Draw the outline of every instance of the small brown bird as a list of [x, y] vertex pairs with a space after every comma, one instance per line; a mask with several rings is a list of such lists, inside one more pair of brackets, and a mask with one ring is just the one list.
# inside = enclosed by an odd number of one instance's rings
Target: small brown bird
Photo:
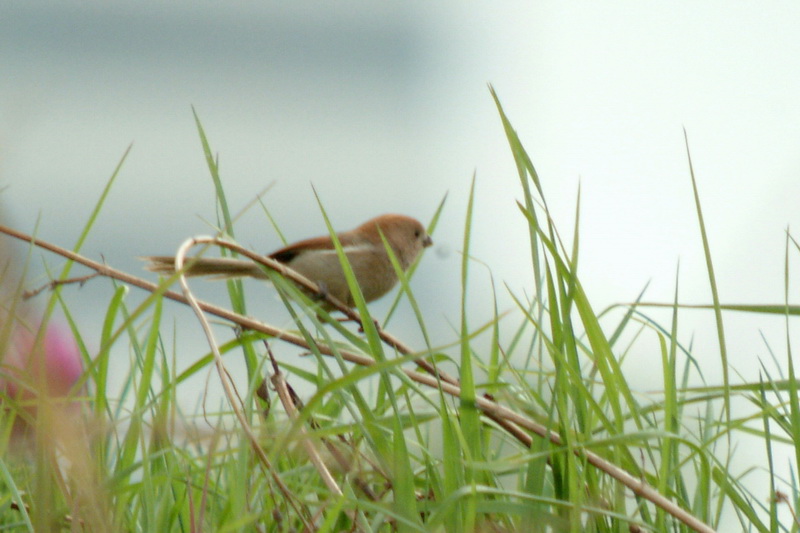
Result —
[[[404, 271], [412, 265], [424, 248], [432, 245], [432, 240], [421, 223], [414, 218], [396, 214], [385, 214], [372, 219], [352, 230], [336, 234], [348, 258], [366, 302], [378, 299], [392, 289], [398, 280], [395, 272], [380, 236], [382, 232]], [[284, 264], [319, 285], [321, 289], [351, 307], [355, 305], [330, 235], [300, 241], [273, 252], [269, 257]], [[227, 258], [200, 258], [194, 261], [187, 272], [189, 276], [247, 277], [262, 278], [268, 277], [260, 267], [251, 261]], [[166, 256], [144, 257], [148, 262], [147, 269], [159, 273], [174, 273], [174, 258]]]

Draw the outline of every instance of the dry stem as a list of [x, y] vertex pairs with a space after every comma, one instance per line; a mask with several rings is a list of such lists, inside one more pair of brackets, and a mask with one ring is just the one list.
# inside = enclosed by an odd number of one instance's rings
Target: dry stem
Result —
[[[634, 493], [661, 508], [694, 530], [705, 533], [714, 532], [712, 528], [668, 499], [647, 483], [594, 453], [576, 446], [571, 451], [625, 486]], [[112, 268], [55, 245], [39, 240], [0, 224], [0, 232], [31, 243], [95, 270], [99, 275], [115, 279], [151, 292], [159, 292], [169, 299], [188, 304], [190, 300], [185, 296], [165, 289], [161, 286]], [[559, 435], [540, 424], [505, 407], [486, 397], [478, 397], [475, 401], [478, 409], [501, 425], [523, 444], [529, 447], [533, 439], [521, 429], [527, 430], [559, 446], [564, 445]], [[246, 328], [254, 330], [306, 349], [310, 349], [304, 338], [226, 309], [203, 301], [195, 301], [197, 308]], [[214, 237], [194, 239], [195, 243], [211, 243], [231, 249], [275, 271], [312, 292], [321, 293], [316, 285], [280, 263], [242, 248], [237, 244]], [[417, 364], [428, 371], [424, 364], [429, 366], [435, 377], [406, 369], [401, 369], [404, 374], [417, 383], [439, 389], [445, 393], [457, 398], [462, 394], [457, 380], [441, 373], [426, 362], [417, 360]], [[364, 367], [376, 364], [373, 359], [354, 352], [339, 350], [341, 358]], [[403, 343], [380, 330], [381, 338], [388, 344], [404, 354], [414, 353]], [[327, 295], [327, 301], [351, 318], [361, 323], [359, 315]], [[317, 348], [323, 355], [333, 355], [333, 350], [321, 343]]]

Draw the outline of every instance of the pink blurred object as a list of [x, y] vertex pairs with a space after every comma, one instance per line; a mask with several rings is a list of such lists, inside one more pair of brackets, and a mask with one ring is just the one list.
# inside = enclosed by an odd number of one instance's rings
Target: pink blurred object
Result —
[[52, 324], [47, 324], [43, 339], [35, 346], [38, 332], [19, 323], [15, 326], [0, 369], [0, 388], [10, 396], [15, 396], [19, 399], [32, 399], [39, 396], [40, 390], [44, 386], [44, 394], [50, 398], [63, 397], [67, 394], [83, 373], [81, 356], [74, 338], [71, 334]]

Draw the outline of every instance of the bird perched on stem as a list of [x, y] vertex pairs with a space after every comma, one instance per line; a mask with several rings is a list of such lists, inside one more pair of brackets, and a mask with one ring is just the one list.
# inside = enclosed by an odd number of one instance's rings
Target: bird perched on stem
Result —
[[[398, 279], [381, 237], [382, 232], [404, 272], [412, 265], [424, 248], [432, 245], [432, 240], [422, 224], [414, 218], [397, 214], [386, 214], [371, 219], [354, 229], [337, 235], [354, 273], [365, 300], [369, 302], [381, 297], [393, 288]], [[271, 253], [269, 257], [287, 266], [317, 284], [321, 290], [351, 307], [355, 305], [332, 240], [330, 236], [322, 236], [299, 241]], [[187, 262], [186, 276], [212, 276], [224, 278], [245, 277], [269, 279], [262, 267], [252, 261], [228, 258], [209, 258], [199, 257]], [[153, 256], [143, 258], [149, 262], [146, 268], [154, 272], [170, 274], [174, 272], [174, 258], [167, 256]]]

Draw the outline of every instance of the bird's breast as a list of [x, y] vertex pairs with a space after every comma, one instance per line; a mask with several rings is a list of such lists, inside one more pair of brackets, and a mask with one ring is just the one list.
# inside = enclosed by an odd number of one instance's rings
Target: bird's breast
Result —
[[[378, 250], [373, 246], [346, 246], [344, 249], [365, 299], [367, 303], [382, 296], [396, 284], [397, 277], [384, 249]], [[336, 298], [349, 305], [354, 305], [341, 264], [335, 250], [310, 250], [297, 255], [292, 260], [288, 262], [288, 266], [315, 283], [323, 285], [323, 289]]]

